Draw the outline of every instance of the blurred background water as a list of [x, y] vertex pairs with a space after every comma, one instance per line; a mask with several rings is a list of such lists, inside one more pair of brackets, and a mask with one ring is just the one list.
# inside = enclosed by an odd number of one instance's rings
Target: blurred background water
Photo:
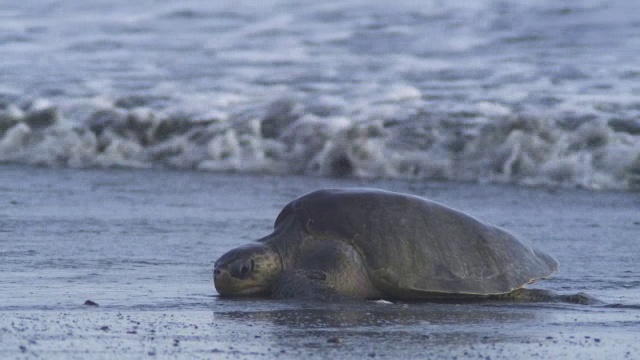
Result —
[[298, 0], [238, 1], [205, 1], [125, 0], [15, 2], [0, 0], [0, 162], [76, 167], [166, 168], [228, 172], [510, 183], [629, 190], [640, 189], [640, 19], [640, 3], [632, 0], [595, 1], [534, 0], [424, 1], [353, 0], [325, 3]]

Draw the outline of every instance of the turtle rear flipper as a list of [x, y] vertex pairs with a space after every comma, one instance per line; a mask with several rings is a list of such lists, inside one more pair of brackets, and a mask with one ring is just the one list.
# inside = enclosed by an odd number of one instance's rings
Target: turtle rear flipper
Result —
[[506, 294], [503, 294], [490, 296], [490, 299], [523, 302], [555, 302], [585, 305], [599, 305], [604, 303], [596, 298], [585, 293], [569, 294], [559, 294], [552, 291], [540, 289], [532, 289], [520, 288]]

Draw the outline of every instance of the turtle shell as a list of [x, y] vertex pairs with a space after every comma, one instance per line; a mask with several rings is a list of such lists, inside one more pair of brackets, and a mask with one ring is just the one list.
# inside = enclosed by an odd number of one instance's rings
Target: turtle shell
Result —
[[[538, 278], [550, 276], [557, 268], [557, 262], [549, 255], [502, 229], [482, 222], [468, 215], [433, 201], [414, 196], [372, 189], [327, 189], [313, 192], [292, 201], [282, 210], [275, 223], [276, 233], [293, 224], [307, 236], [317, 238], [338, 239], [351, 245], [360, 253], [373, 284], [385, 294], [408, 298], [456, 294], [461, 295], [486, 295], [508, 293]], [[292, 244], [285, 244], [290, 249]]]

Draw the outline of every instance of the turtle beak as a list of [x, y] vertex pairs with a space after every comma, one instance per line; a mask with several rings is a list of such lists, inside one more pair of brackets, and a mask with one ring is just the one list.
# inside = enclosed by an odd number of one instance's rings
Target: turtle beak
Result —
[[221, 294], [225, 293], [225, 290], [230, 288], [232, 281], [232, 277], [229, 273], [228, 269], [224, 266], [217, 266], [214, 270], [213, 279], [214, 277], [214, 285], [217, 291]]
[[214, 270], [214, 281], [216, 281], [223, 276], [223, 274], [222, 276], [223, 270], [218, 267], [217, 266]]
[[254, 295], [264, 291], [261, 286], [257, 285], [248, 280], [253, 270], [254, 260], [243, 262], [236, 264], [230, 264], [215, 266], [213, 275], [214, 281], [214, 285], [218, 293], [222, 296], [239, 296]]

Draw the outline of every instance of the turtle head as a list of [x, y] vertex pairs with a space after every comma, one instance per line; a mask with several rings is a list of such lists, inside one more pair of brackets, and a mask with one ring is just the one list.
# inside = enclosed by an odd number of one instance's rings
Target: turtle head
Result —
[[259, 243], [254, 243], [233, 249], [223, 255], [215, 262], [214, 269], [214, 282], [216, 289], [221, 296], [241, 296], [262, 295], [267, 293], [275, 279], [282, 270], [282, 264], [280, 256], [277, 251], [269, 246]]

